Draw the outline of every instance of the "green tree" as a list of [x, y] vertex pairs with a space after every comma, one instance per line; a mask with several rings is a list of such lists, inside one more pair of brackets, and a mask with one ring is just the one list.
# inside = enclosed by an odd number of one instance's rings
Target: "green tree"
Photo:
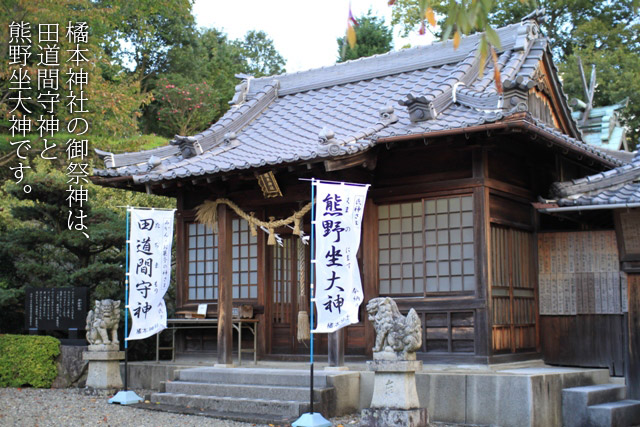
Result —
[[159, 79], [154, 94], [156, 105], [158, 127], [166, 136], [181, 135], [190, 135], [206, 129], [211, 123], [213, 118], [219, 117], [222, 109], [220, 104], [221, 98], [217, 90], [205, 81], [198, 83], [189, 83], [179, 75], [166, 75]]
[[235, 44], [240, 48], [241, 54], [244, 60], [244, 65], [245, 73], [257, 77], [280, 74], [285, 73], [285, 60], [276, 50], [272, 40], [262, 31], [252, 31], [247, 32], [243, 40], [236, 40]]
[[[54, 113], [61, 122], [61, 130], [72, 116], [67, 107], [69, 92], [66, 83], [66, 65], [70, 55], [68, 51], [72, 46], [65, 36], [68, 22], [86, 22], [89, 30], [88, 43], [82, 47], [87, 49], [86, 56], [88, 61], [80, 66], [88, 73], [89, 84], [84, 87], [84, 95], [88, 100], [86, 105], [88, 112], [82, 115], [90, 124], [90, 133], [126, 136], [135, 133], [141, 106], [147, 102], [149, 97], [140, 93], [140, 80], [128, 73], [111, 54], [114, 49], [112, 40], [116, 31], [114, 23], [118, 21], [117, 13], [119, 9], [88, 0], [62, 0], [55, 2], [40, 0], [0, 0], [0, 49], [7, 53], [9, 41], [9, 24], [14, 21], [24, 21], [31, 25], [32, 55], [27, 58], [25, 68], [32, 78], [31, 90], [23, 93], [23, 97], [30, 98], [26, 103], [33, 126], [37, 124], [37, 119], [46, 111], [37, 100], [37, 65], [41, 49], [38, 43], [38, 24], [49, 23], [59, 23], [59, 61], [60, 65], [59, 80], [59, 101], [54, 108]], [[11, 87], [10, 76], [19, 69], [22, 64], [10, 64], [6, 61], [0, 61], [0, 128], [9, 128], [11, 115], [20, 116], [24, 111], [17, 110], [10, 113], [17, 103], [10, 98], [16, 98], [17, 94]]]
[[393, 48], [393, 37], [392, 30], [384, 24], [384, 18], [374, 16], [371, 9], [365, 14], [355, 19], [359, 24], [355, 28], [356, 40], [356, 44], [352, 49], [347, 42], [346, 37], [341, 37], [337, 39], [338, 47], [338, 58], [337, 62], [341, 62], [388, 52]]
[[96, 5], [113, 12], [111, 22], [114, 29], [105, 35], [104, 44], [109, 47], [108, 52], [112, 58], [117, 59], [121, 65], [126, 65], [133, 68], [134, 75], [141, 79], [143, 92], [148, 90], [148, 80], [159, 72], [166, 70], [168, 60], [167, 53], [172, 48], [190, 43], [195, 35], [195, 20], [192, 14], [192, 0], [167, 0], [145, 1], [113, 0], [97, 0]]
[[574, 50], [559, 66], [563, 81], [564, 90], [569, 96], [585, 100], [583, 86], [576, 59], [580, 57], [588, 73], [592, 63], [596, 68], [597, 83], [594, 98], [594, 106], [603, 106], [617, 103], [629, 97], [629, 104], [622, 112], [623, 120], [629, 128], [628, 140], [631, 151], [637, 148], [640, 138], [640, 70], [640, 22], [636, 22], [629, 25], [621, 23], [613, 24], [602, 19], [593, 19], [577, 27], [573, 34], [574, 42]]
[[[35, 161], [32, 165], [36, 171], [27, 175], [19, 185], [8, 179], [2, 188], [1, 206], [3, 214], [0, 218], [0, 324], [3, 332], [18, 332], [23, 304], [25, 287], [59, 287], [72, 286], [89, 288], [90, 300], [103, 298], [124, 299], [125, 232], [125, 210], [117, 206], [138, 206], [173, 207], [174, 201], [164, 198], [99, 187], [89, 183], [84, 186], [89, 189], [88, 201], [83, 206], [89, 239], [78, 230], [68, 230], [68, 177], [53, 164], [43, 161]], [[23, 192], [24, 184], [29, 184], [33, 190], [29, 193]]]
[[[149, 87], [155, 92], [154, 101], [146, 108], [144, 116], [144, 127], [146, 131], [172, 136], [183, 127], [175, 122], [190, 123], [189, 132], [202, 130], [205, 124], [214, 122], [229, 109], [228, 103], [234, 95], [236, 86], [239, 82], [237, 74], [246, 74], [258, 77], [265, 75], [284, 73], [284, 60], [265, 33], [260, 31], [249, 31], [243, 40], [229, 40], [224, 32], [214, 29], [205, 29], [196, 32], [189, 42], [171, 48], [167, 54], [167, 63], [163, 72], [149, 81]], [[169, 111], [162, 104], [161, 92], [166, 90], [165, 78], [169, 80], [169, 84], [184, 90], [189, 86], [195, 85], [207, 91], [209, 97], [197, 111], [202, 112], [206, 110], [210, 115], [194, 114], [186, 100], [172, 102], [175, 106], [177, 102], [185, 106], [169, 110], [186, 117], [161, 117]], [[197, 120], [186, 116], [200, 116]], [[167, 126], [171, 121], [175, 124]], [[206, 81], [206, 87], [201, 85]]]

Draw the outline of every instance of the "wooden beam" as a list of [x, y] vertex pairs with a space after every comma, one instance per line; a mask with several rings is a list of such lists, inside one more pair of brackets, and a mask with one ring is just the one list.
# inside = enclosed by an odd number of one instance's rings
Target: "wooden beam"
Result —
[[186, 245], [187, 239], [185, 235], [185, 222], [184, 213], [182, 208], [183, 204], [183, 199], [180, 195], [177, 199], [176, 228], [176, 287], [176, 308], [181, 309], [187, 301], [188, 293], [188, 279], [186, 273], [187, 269], [185, 268], [188, 264]]
[[476, 310], [475, 328], [475, 353], [479, 356], [486, 356], [490, 355], [492, 347], [491, 303], [490, 286], [490, 273], [489, 266], [491, 261], [489, 257], [490, 249], [489, 200], [489, 189], [486, 187], [478, 187], [473, 190], [474, 216], [474, 245], [475, 257], [476, 295], [477, 298], [486, 300], [486, 308], [481, 308]]
[[[364, 296], [363, 307], [371, 299], [377, 297], [379, 292], [378, 285], [378, 208], [369, 197], [365, 204], [362, 232], [362, 241], [361, 245], [362, 249], [363, 273], [363, 288]], [[361, 307], [361, 313], [363, 313], [364, 328], [365, 354], [372, 358], [372, 348], [374, 344], [375, 336], [375, 332], [372, 324], [366, 319], [367, 315], [365, 310]]]
[[344, 332], [345, 328], [342, 328], [332, 333], [328, 334], [328, 366], [333, 367], [340, 367], [344, 366]]
[[628, 296], [628, 342], [627, 353], [628, 361], [625, 375], [627, 387], [627, 398], [640, 400], [640, 274], [628, 274], [628, 286], [627, 290]]
[[218, 259], [219, 265], [218, 283], [219, 289], [218, 312], [218, 333], [217, 338], [218, 364], [223, 365], [232, 365], [232, 267], [232, 222], [231, 211], [224, 203], [217, 206], [218, 222], [218, 251], [219, 255]]
[[377, 162], [377, 154], [371, 151], [365, 151], [367, 152], [357, 154], [336, 160], [325, 160], [324, 163], [325, 170], [328, 172], [346, 169], [358, 166], [362, 166], [370, 170], [374, 170]]

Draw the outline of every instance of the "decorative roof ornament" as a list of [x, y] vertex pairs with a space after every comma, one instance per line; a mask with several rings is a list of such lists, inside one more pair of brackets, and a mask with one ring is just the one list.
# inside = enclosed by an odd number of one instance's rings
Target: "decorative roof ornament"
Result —
[[236, 78], [243, 79], [243, 81], [235, 87], [235, 92], [234, 96], [230, 102], [229, 100], [229, 104], [233, 106], [238, 106], [242, 104], [247, 100], [247, 96], [249, 92], [250, 88], [251, 81], [254, 77], [252, 75], [244, 74], [240, 73], [235, 75]]
[[105, 165], [106, 168], [115, 168], [116, 166], [115, 158], [113, 153], [100, 150], [96, 148], [94, 150], [99, 159], [103, 161]]
[[225, 134], [224, 133], [223, 140], [224, 145], [230, 145], [233, 141], [237, 139], [237, 134], [234, 132], [229, 132]]
[[541, 24], [545, 24], [548, 19], [545, 8], [538, 8], [521, 19], [521, 23], [530, 20], [534, 20], [536, 23]]
[[379, 110], [380, 120], [381, 118], [382, 123], [386, 126], [390, 124], [395, 123], [399, 120], [398, 119], [397, 115], [396, 115], [393, 107], [389, 105], [387, 105]]
[[202, 148], [195, 137], [175, 135], [174, 139], [170, 140], [170, 145], [178, 146], [183, 158], [187, 159], [203, 153]]
[[323, 127], [320, 132], [319, 131], [318, 137], [320, 144], [324, 145], [332, 143], [334, 139], [335, 135], [334, 131], [326, 127]]
[[437, 118], [437, 112], [431, 100], [428, 99], [424, 96], [415, 97], [413, 94], [408, 94], [406, 100], [400, 100], [399, 104], [408, 108], [410, 118], [412, 122], [418, 122]]
[[161, 164], [162, 160], [158, 157], [154, 155], [153, 155], [148, 159], [147, 163], [149, 166], [149, 170], [150, 170], [156, 167]]

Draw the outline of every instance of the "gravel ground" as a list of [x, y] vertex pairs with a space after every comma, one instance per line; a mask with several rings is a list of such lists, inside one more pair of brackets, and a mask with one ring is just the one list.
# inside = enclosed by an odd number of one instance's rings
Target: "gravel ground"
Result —
[[[185, 415], [154, 411], [107, 403], [108, 397], [85, 396], [80, 389], [47, 389], [17, 388], [0, 388], [0, 426], [36, 426], [40, 427], [53, 426], [77, 427], [88, 426], [126, 426], [145, 427], [180, 426], [265, 427], [269, 424], [252, 424], [193, 415]], [[357, 425], [358, 419], [354, 416], [331, 419], [335, 426], [341, 425], [345, 427]], [[150, 391], [136, 390], [138, 395], [143, 396], [150, 394]]]

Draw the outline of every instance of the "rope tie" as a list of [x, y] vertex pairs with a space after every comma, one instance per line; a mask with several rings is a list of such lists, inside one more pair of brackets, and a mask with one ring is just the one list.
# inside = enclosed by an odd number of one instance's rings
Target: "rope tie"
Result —
[[252, 236], [257, 236], [257, 227], [265, 227], [269, 232], [268, 245], [276, 245], [275, 233], [275, 229], [294, 223], [294, 234], [301, 235], [301, 225], [302, 219], [311, 209], [311, 203], [309, 203], [300, 210], [289, 217], [277, 220], [271, 216], [269, 221], [262, 221], [256, 218], [254, 212], [248, 213], [244, 212], [238, 205], [226, 198], [221, 198], [214, 201], [206, 201], [196, 208], [196, 218], [198, 222], [210, 226], [214, 232], [218, 232], [217, 206], [221, 204], [225, 204], [231, 208], [237, 215], [249, 223]]

